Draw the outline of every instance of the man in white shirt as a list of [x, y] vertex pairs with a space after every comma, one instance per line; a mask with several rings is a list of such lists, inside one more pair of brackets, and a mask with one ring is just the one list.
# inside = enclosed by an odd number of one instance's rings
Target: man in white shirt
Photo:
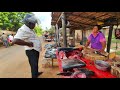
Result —
[[20, 28], [18, 29], [17, 33], [14, 37], [13, 43], [11, 44], [16, 44], [21, 45], [25, 47], [26, 54], [28, 58], [29, 62], [29, 63], [31, 67], [32, 78], [37, 78], [41, 73], [42, 75], [42, 72], [38, 72], [38, 65], [39, 59], [39, 55], [41, 48], [41, 44], [40, 40], [35, 33], [34, 30], [33, 30], [37, 22], [37, 20], [34, 15], [30, 14], [27, 14], [24, 19], [24, 21], [23, 19], [24, 25]]

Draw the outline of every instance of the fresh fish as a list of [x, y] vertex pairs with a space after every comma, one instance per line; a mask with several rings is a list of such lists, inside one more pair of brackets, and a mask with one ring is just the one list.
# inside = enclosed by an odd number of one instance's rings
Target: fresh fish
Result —
[[75, 59], [63, 59], [62, 62], [62, 66], [63, 70], [66, 70], [64, 71], [68, 70], [68, 71], [74, 68], [85, 67], [86, 65], [83, 61]]
[[62, 72], [57, 74], [58, 75], [66, 76], [70, 76], [74, 73], [72, 72]]
[[86, 78], [86, 77], [85, 73], [79, 72], [81, 71], [78, 71], [74, 72], [71, 76], [71, 78]]
[[87, 78], [88, 78], [95, 75], [95, 72], [91, 71], [91, 70], [84, 68], [76, 68], [83, 73], [85, 73]]

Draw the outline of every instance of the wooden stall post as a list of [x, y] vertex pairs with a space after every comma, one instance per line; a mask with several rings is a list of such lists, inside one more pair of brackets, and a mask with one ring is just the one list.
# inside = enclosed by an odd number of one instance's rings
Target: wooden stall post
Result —
[[109, 30], [108, 38], [107, 47], [107, 52], [109, 53], [110, 52], [111, 42], [112, 37], [113, 25], [110, 25]]
[[84, 35], [83, 32], [83, 28], [82, 31], [82, 46], [83, 44], [83, 39]]
[[83, 30], [83, 45], [87, 44], [86, 43], [86, 38], [85, 40], [86, 36], [86, 30]]
[[73, 42], [73, 46], [75, 46], [75, 30], [72, 31]]
[[60, 28], [58, 26], [58, 46], [60, 46]]
[[59, 29], [58, 31], [58, 25], [56, 23], [56, 42], [58, 47], [58, 40], [59, 42], [58, 37], [58, 33]]
[[57, 28], [55, 24], [55, 40], [56, 38], [55, 42], [57, 46]]
[[62, 19], [61, 17], [62, 21], [62, 28], [63, 32], [62, 30], [63, 34], [63, 43], [64, 47], [67, 47], [67, 43], [66, 30], [66, 19], [64, 11], [62, 14]]
[[70, 31], [70, 37], [73, 37], [72, 41], [71, 39], [70, 42], [71, 40], [71, 45], [74, 46], [75, 46], [75, 29], [71, 28]]

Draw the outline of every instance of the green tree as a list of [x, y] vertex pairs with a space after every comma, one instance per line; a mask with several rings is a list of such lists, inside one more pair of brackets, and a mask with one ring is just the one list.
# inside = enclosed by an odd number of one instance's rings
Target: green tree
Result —
[[36, 25], [34, 29], [37, 35], [37, 36], [41, 36], [43, 32], [43, 31], [40, 25]]
[[24, 17], [27, 13], [32, 13], [30, 12], [0, 12], [0, 29], [6, 30], [17, 31], [20, 26], [22, 25], [22, 21]]
[[54, 34], [55, 33], [55, 29], [54, 26], [50, 26], [52, 27], [48, 30], [49, 33]]

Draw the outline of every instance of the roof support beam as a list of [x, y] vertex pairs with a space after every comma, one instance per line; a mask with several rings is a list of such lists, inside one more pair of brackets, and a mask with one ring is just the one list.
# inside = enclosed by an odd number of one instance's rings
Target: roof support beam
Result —
[[57, 46], [57, 27], [55, 25], [55, 34], [56, 42], [55, 40]]
[[113, 25], [110, 25], [109, 30], [108, 38], [107, 47], [107, 51], [109, 54], [110, 50], [111, 42], [112, 37]]
[[64, 12], [62, 12], [61, 16], [62, 14], [62, 19], [61, 17], [62, 21], [62, 25], [63, 35], [63, 43], [64, 47], [67, 47], [67, 43], [66, 30], [66, 17]]
[[86, 43], [86, 30], [83, 29], [82, 32], [82, 43], [80, 44], [85, 45]]
[[58, 24], [56, 24], [56, 36], [57, 46], [59, 46], [59, 31]]

